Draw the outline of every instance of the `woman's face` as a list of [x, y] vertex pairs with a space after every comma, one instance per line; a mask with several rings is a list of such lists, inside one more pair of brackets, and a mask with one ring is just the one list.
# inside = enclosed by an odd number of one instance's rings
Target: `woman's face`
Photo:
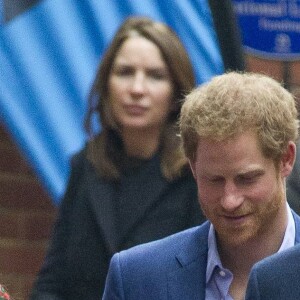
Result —
[[158, 47], [152, 42], [143, 37], [135, 36], [127, 39], [120, 48], [113, 63], [108, 83], [109, 99], [111, 104], [113, 117], [122, 130], [141, 130], [160, 131], [161, 127], [165, 124], [170, 113], [173, 101], [173, 86], [170, 73]]

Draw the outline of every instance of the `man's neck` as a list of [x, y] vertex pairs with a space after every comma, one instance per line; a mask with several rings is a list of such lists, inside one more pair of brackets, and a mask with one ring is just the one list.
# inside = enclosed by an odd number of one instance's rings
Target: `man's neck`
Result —
[[[236, 245], [231, 245], [226, 242], [218, 241], [218, 250], [222, 264], [226, 268], [230, 270], [233, 274], [233, 280], [230, 289], [230, 293], [233, 299], [243, 299], [250, 271], [254, 264], [262, 259], [275, 253], [278, 251], [283, 241], [288, 221], [287, 215], [287, 211], [284, 209], [280, 218], [282, 218], [282, 222], [278, 224], [278, 220], [274, 220], [274, 225], [269, 227], [271, 229], [255, 236], [256, 237], [246, 242]], [[276, 231], [272, 229], [276, 227]]]

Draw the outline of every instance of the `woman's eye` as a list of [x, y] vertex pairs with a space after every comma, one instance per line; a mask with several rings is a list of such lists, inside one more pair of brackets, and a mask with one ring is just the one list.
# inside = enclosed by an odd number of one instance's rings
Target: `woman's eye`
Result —
[[129, 68], [122, 68], [118, 69], [116, 69], [112, 72], [116, 75], [119, 76], [130, 76], [134, 73], [133, 70], [132, 70]]
[[169, 75], [168, 71], [164, 70], [153, 70], [149, 72], [148, 71], [149, 77], [150, 75], [153, 79], [158, 80], [170, 80], [170, 73]]
[[148, 73], [149, 77], [153, 78], [154, 79], [160, 80], [164, 79], [167, 79], [167, 74], [163, 73], [165, 72], [156, 71], [152, 71]]

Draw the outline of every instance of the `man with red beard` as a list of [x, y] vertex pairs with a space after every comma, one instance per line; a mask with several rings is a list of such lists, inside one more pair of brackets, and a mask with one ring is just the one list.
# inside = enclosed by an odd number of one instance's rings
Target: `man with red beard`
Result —
[[212, 299], [244, 299], [249, 273], [253, 265], [264, 258], [293, 246], [300, 242], [300, 218], [290, 208], [286, 200], [285, 178], [291, 173], [295, 160], [298, 131], [297, 112], [293, 96], [275, 80], [260, 74], [232, 72], [215, 77], [187, 95], [181, 110], [180, 127], [184, 150], [189, 162], [198, 187], [199, 202], [208, 221], [202, 225], [151, 243], [145, 244], [117, 254], [112, 259], [107, 279], [104, 299]]

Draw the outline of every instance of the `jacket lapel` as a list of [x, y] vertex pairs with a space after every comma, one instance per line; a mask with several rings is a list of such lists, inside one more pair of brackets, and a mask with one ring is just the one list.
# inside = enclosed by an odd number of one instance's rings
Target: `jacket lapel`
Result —
[[94, 215], [98, 224], [108, 250], [112, 254], [118, 251], [118, 235], [116, 234], [115, 221], [115, 216], [114, 199], [115, 183], [109, 182], [105, 182], [99, 179], [96, 174], [92, 173], [92, 175], [89, 179], [87, 183], [89, 196], [87, 197], [90, 201]]
[[196, 238], [192, 240], [188, 247], [184, 246], [184, 249], [178, 254], [176, 258], [179, 264], [179, 268], [174, 272], [170, 273], [168, 277], [168, 291], [169, 295], [168, 299], [175, 300], [205, 300], [206, 273], [208, 246], [207, 235], [208, 237], [209, 221], [202, 226], [198, 233]]
[[[142, 187], [144, 188], [132, 189], [133, 193], [130, 200], [123, 204], [124, 209], [122, 209], [123, 217], [126, 221], [123, 225], [123, 236], [121, 236], [116, 227], [117, 222], [116, 217], [116, 210], [115, 206], [116, 198], [116, 192], [119, 187], [119, 183], [100, 180], [93, 170], [89, 171], [90, 175], [87, 181], [89, 197], [91, 203], [92, 209], [108, 249], [111, 254], [117, 252], [124, 239], [130, 230], [139, 223], [147, 212], [156, 201], [159, 200], [160, 196], [167, 184], [166, 180], [161, 176], [160, 165], [160, 161], [158, 156], [157, 156], [150, 161], [145, 170], [138, 176], [134, 182], [135, 186]], [[121, 178], [123, 187], [128, 188], [126, 174]]]

